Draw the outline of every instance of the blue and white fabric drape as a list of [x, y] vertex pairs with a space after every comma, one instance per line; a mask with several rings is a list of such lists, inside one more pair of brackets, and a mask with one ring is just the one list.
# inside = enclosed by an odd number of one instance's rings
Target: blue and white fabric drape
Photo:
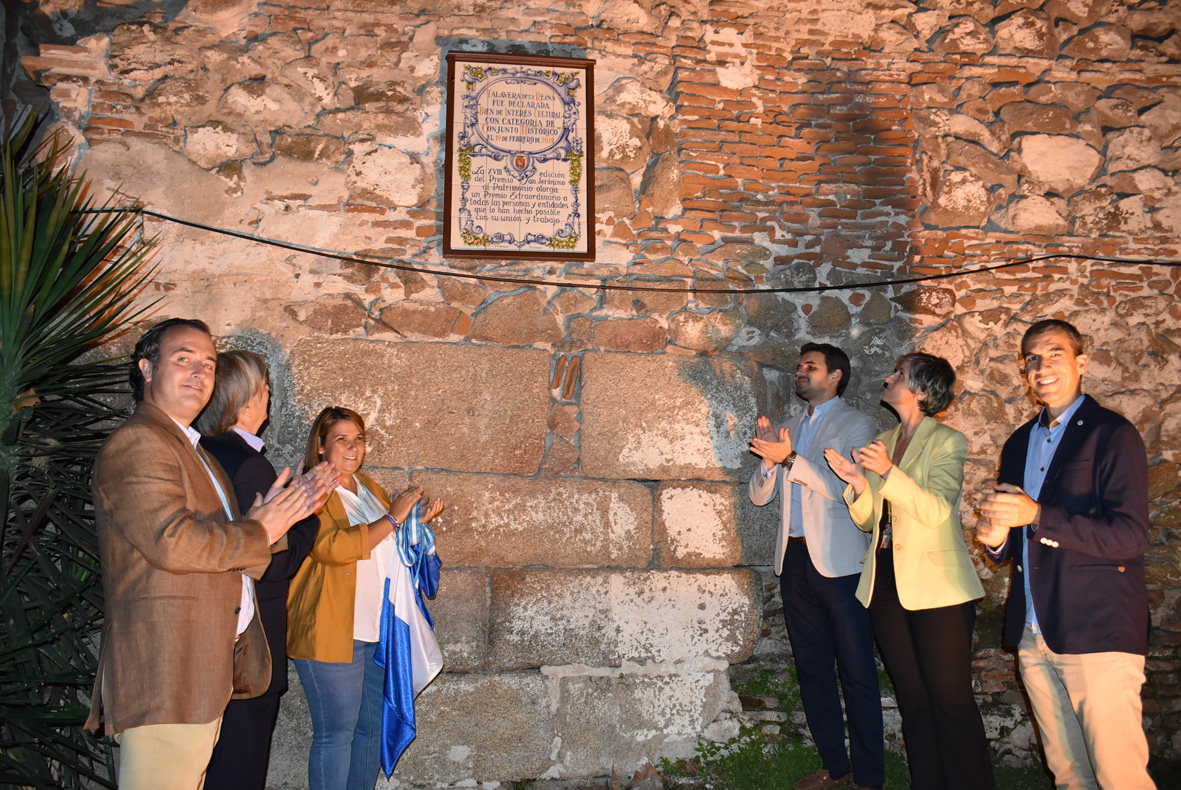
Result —
[[434, 534], [427, 524], [419, 522], [421, 504], [416, 506], [395, 534], [396, 561], [391, 562], [382, 609], [380, 636], [375, 660], [385, 671], [382, 728], [382, 766], [387, 776], [391, 775], [400, 756], [416, 736], [414, 698], [438, 675], [443, 663], [441, 650], [433, 633], [433, 621], [426, 607], [424, 598], [434, 598], [438, 588], [440, 561], [436, 553]]

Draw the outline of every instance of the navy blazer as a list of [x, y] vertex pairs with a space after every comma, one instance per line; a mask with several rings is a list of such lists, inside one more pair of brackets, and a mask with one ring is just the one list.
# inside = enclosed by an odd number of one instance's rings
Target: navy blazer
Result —
[[[1081, 654], [1110, 651], [1146, 655], [1150, 623], [1144, 556], [1149, 544], [1147, 455], [1144, 444], [1136, 428], [1121, 415], [1102, 406], [1086, 395], [1066, 429], [1049, 467], [1038, 498], [1041, 508], [1039, 527], [1030, 538], [1031, 591], [1043, 637], [1051, 650], [1063, 654]], [[996, 560], [1015, 559], [1003, 635], [1006, 644], [1017, 645], [1025, 624], [1024, 570], [1020, 559], [1028, 527], [1014, 527], [1000, 552], [990, 552]], [[1007, 441], [1002, 451], [999, 481], [1023, 487], [1028, 444], [1037, 417], [1020, 427]]]
[[[311, 549], [319, 529], [319, 517], [314, 515], [294, 524], [287, 533], [288, 550], [273, 554], [270, 564], [256, 585], [259, 612], [272, 654], [272, 679], [267, 694], [277, 694], [287, 689], [286, 638], [287, 623], [286, 604], [289, 581], [294, 575]], [[253, 504], [256, 494], [264, 495], [277, 478], [276, 470], [263, 454], [253, 449], [239, 434], [232, 430], [224, 434], [201, 437], [200, 445], [219, 462], [231, 480], [241, 512], [246, 513]]]

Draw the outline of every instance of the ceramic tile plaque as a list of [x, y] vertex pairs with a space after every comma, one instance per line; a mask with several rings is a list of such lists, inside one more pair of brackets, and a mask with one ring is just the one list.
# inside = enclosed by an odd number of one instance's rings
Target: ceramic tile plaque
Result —
[[593, 109], [593, 60], [454, 52], [448, 54], [447, 138], [445, 192], [444, 256], [517, 259], [594, 260]]

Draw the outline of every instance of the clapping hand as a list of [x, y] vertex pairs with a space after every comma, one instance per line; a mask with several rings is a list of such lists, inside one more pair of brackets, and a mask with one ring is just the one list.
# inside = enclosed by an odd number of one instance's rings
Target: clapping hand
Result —
[[889, 452], [883, 441], [876, 439], [866, 446], [853, 451], [853, 457], [855, 461], [861, 464], [863, 468], [873, 472], [885, 478], [893, 465]]
[[425, 495], [422, 486], [412, 486], [399, 494], [394, 500], [390, 508], [390, 515], [400, 524], [404, 523], [414, 508], [418, 508], [419, 523], [427, 524], [443, 512], [445, 505], [441, 499], [433, 499]]
[[428, 524], [436, 517], [443, 512], [445, 505], [441, 499], [433, 499], [429, 497], [424, 497], [418, 505], [419, 509], [419, 521], [424, 524]]
[[323, 461], [304, 473], [302, 459], [295, 470], [295, 484], [303, 487], [309, 498], [314, 504], [313, 511], [317, 511], [322, 507], [339, 483], [340, 471], [331, 462]]
[[389, 510], [390, 514], [398, 524], [403, 524], [408, 517], [412, 508], [424, 497], [424, 489], [420, 486], [411, 486], [399, 494], [394, 500]]
[[[834, 448], [827, 448], [824, 452], [825, 459], [835, 474], [841, 479], [853, 487], [855, 495], [860, 496], [867, 484], [863, 465], [846, 457]], [[853, 453], [856, 459], [860, 453], [854, 448]]]
[[760, 416], [757, 421], [755, 435], [750, 442], [750, 449], [752, 453], [762, 458], [767, 469], [785, 461], [792, 454], [792, 443], [787, 427], [781, 427], [776, 431], [767, 416]]
[[993, 492], [985, 497], [979, 508], [984, 526], [977, 526], [977, 539], [989, 547], [997, 548], [1004, 544], [1010, 528], [1028, 525], [1036, 521], [1040, 514], [1040, 506], [1020, 487], [1005, 483], [998, 483], [993, 486]]
[[978, 521], [975, 533], [976, 540], [986, 546], [996, 549], [1004, 545], [1008, 536], [1009, 528], [994, 523], [982, 516]]
[[291, 469], [285, 467], [265, 495], [256, 494], [254, 504], [246, 514], [246, 519], [258, 521], [263, 525], [268, 535], [269, 543], [273, 544], [281, 538], [294, 523], [314, 513], [319, 506], [311, 494], [301, 485], [287, 485], [291, 478]]

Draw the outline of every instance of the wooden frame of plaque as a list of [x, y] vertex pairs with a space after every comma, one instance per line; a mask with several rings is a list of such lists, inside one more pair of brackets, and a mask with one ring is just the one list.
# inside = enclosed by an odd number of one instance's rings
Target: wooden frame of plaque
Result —
[[595, 257], [594, 196], [593, 61], [569, 58], [454, 52], [448, 53], [443, 255], [460, 257], [594, 261]]

